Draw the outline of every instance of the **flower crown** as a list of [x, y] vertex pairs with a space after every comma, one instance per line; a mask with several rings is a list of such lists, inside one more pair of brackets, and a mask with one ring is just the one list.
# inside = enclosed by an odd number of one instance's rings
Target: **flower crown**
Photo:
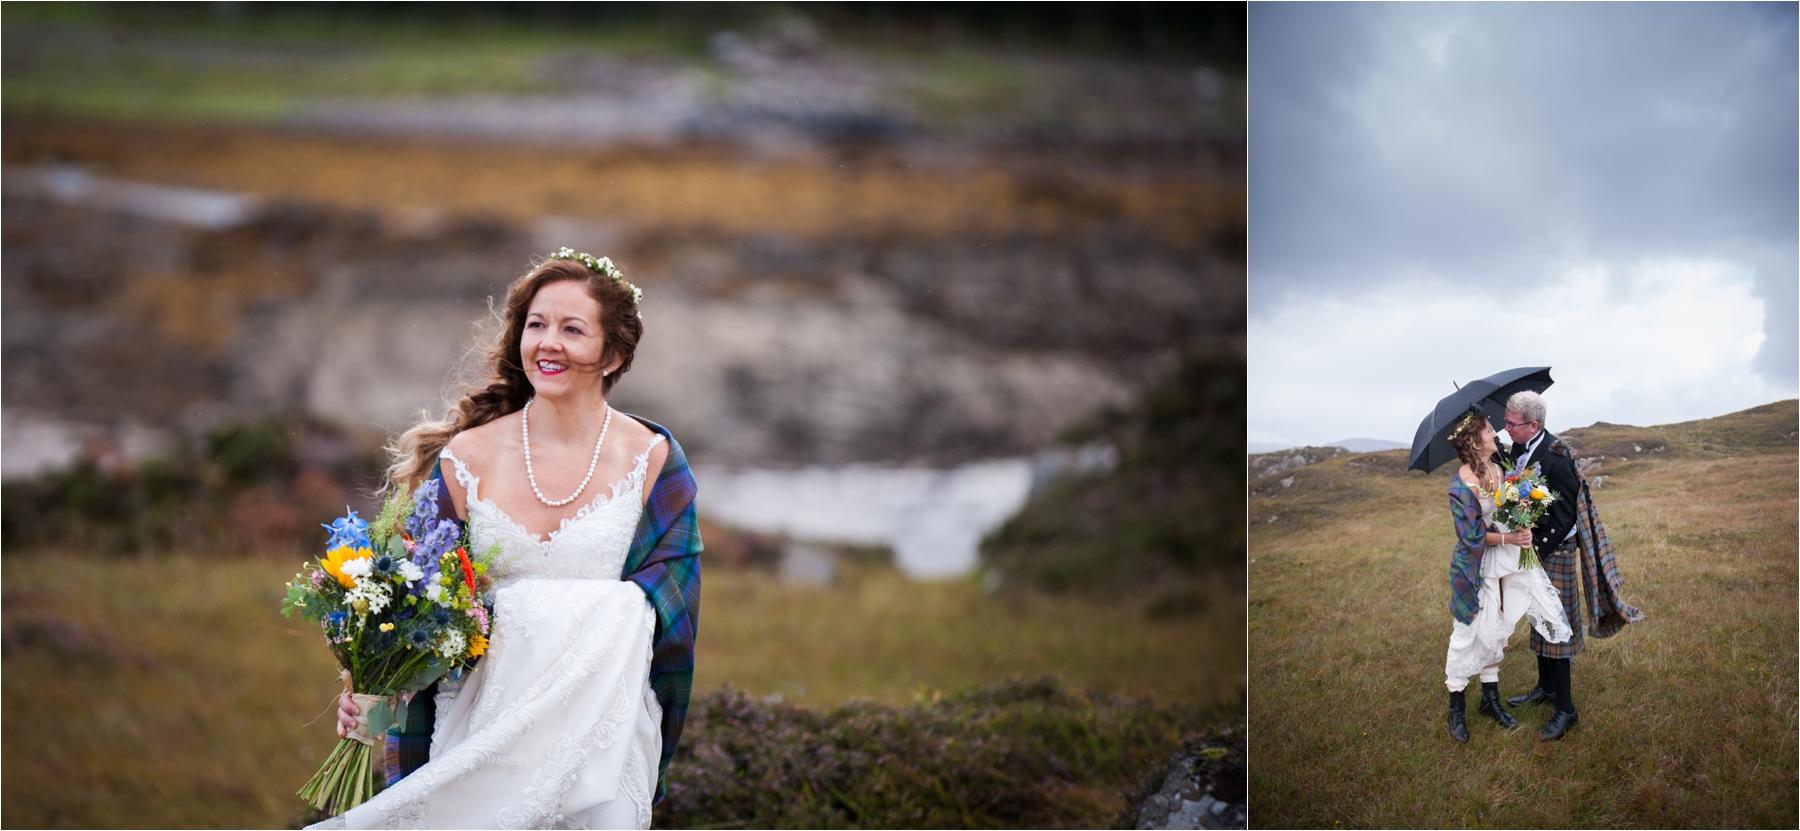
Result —
[[1476, 424], [1478, 419], [1485, 419], [1484, 415], [1477, 410], [1471, 409], [1459, 420], [1450, 433], [1448, 439], [1453, 442], [1459, 438]]
[[549, 258], [575, 261], [581, 263], [594, 272], [610, 279], [630, 290], [634, 307], [639, 307], [637, 311], [638, 317], [642, 318], [641, 304], [642, 290], [625, 279], [621, 271], [607, 257], [597, 258], [585, 252], [578, 252], [565, 246], [552, 253]]

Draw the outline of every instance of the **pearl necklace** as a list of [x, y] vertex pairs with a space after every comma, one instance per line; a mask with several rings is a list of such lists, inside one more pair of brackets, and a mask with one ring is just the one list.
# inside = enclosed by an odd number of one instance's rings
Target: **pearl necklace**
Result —
[[563, 500], [550, 500], [540, 490], [533, 471], [529, 432], [529, 410], [535, 399], [529, 399], [524, 406], [521, 421], [524, 461], [530, 486], [538, 500], [546, 506], [559, 507], [569, 504], [580, 496], [593, 476], [610, 423], [612, 410], [609, 406], [585, 476], [573, 494]]

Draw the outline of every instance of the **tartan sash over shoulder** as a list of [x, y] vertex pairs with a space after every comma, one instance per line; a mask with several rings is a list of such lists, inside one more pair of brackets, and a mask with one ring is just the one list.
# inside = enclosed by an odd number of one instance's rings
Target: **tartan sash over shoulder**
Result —
[[[665, 427], [633, 414], [633, 418], [666, 438], [670, 450], [653, 486], [624, 565], [623, 579], [634, 582], [644, 591], [657, 616], [648, 682], [662, 710], [662, 747], [654, 803], [661, 803], [667, 793], [666, 774], [679, 740], [691, 695], [700, 590], [700, 557], [703, 547], [697, 524], [696, 485], [681, 446]], [[406, 712], [389, 731], [385, 746], [387, 780], [390, 785], [427, 763], [433, 722], [434, 685], [414, 696]], [[455, 516], [451, 499], [440, 501], [440, 515]], [[435, 464], [428, 478], [441, 478], [441, 467]]]
[[1484, 539], [1486, 531], [1482, 522], [1482, 509], [1477, 495], [1453, 470], [1448, 494], [1450, 511], [1457, 539], [1450, 561], [1449, 580], [1451, 591], [1449, 610], [1456, 620], [1465, 624], [1471, 623], [1479, 609], [1479, 592], [1481, 584], [1481, 562], [1485, 549]]
[[[1530, 648], [1540, 656], [1550, 658], [1574, 658], [1584, 647], [1580, 622], [1584, 605], [1587, 619], [1586, 632], [1597, 638], [1610, 638], [1626, 625], [1647, 619], [1642, 611], [1625, 602], [1621, 593], [1622, 584], [1613, 550], [1592, 498], [1589, 483], [1577, 471], [1579, 480], [1575, 501], [1575, 538], [1567, 553], [1545, 561], [1546, 570], [1558, 591], [1575, 632], [1566, 644], [1550, 644], [1533, 630]], [[1584, 588], [1585, 605], [1578, 594], [1578, 588]]]
[[670, 432], [659, 424], [632, 416], [666, 438], [670, 449], [646, 506], [624, 566], [624, 577], [642, 587], [657, 614], [649, 681], [661, 707], [663, 740], [654, 805], [666, 797], [666, 773], [679, 739], [691, 696], [701, 581], [700, 555], [704, 546], [697, 526], [696, 485], [681, 447]]
[[1625, 602], [1621, 593], [1621, 583], [1614, 552], [1590, 495], [1589, 484], [1583, 479], [1577, 500], [1577, 536], [1583, 556], [1582, 561], [1590, 634], [1598, 638], [1610, 637], [1628, 624], [1643, 621], [1646, 616], [1642, 611]]

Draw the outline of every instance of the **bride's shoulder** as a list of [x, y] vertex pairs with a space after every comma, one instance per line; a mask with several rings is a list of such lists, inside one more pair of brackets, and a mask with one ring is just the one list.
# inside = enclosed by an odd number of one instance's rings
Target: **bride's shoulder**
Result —
[[644, 448], [648, 449], [646, 467], [649, 474], [649, 480], [653, 481], [664, 465], [669, 454], [670, 440], [658, 440], [659, 437], [670, 438], [634, 417], [624, 419], [630, 432], [628, 446], [637, 449], [632, 451], [634, 455], [644, 452]]
[[513, 434], [508, 429], [507, 422], [518, 418], [517, 413], [501, 416], [490, 422], [466, 429], [455, 434], [446, 445], [446, 449], [467, 466], [483, 469], [487, 461], [504, 451], [506, 439]]
[[653, 469], [656, 461], [666, 456], [668, 441], [656, 441], [661, 434], [635, 417], [628, 417], [622, 420], [627, 431], [626, 447], [634, 448], [633, 454], [641, 453], [645, 449], [649, 450]]

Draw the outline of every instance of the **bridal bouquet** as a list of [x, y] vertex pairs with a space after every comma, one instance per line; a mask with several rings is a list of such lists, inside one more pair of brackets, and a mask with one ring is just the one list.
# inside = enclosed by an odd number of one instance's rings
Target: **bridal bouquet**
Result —
[[409, 495], [400, 490], [390, 497], [373, 523], [360, 519], [354, 510], [324, 526], [330, 533], [323, 556], [309, 563], [288, 583], [282, 612], [320, 624], [327, 643], [343, 669], [342, 680], [367, 721], [339, 743], [298, 795], [315, 807], [337, 815], [373, 796], [377, 779], [372, 750], [398, 712], [400, 694], [420, 690], [454, 669], [469, 665], [486, 650], [491, 603], [488, 599], [487, 556], [471, 557], [467, 529], [461, 522], [437, 517], [442, 480], [432, 479]]
[[[1539, 466], [1534, 464], [1522, 470], [1508, 468], [1499, 488], [1494, 495], [1496, 520], [1507, 530], [1525, 529], [1534, 525], [1557, 498], [1544, 481]], [[1532, 546], [1521, 548], [1519, 563], [1521, 569], [1533, 568], [1539, 565]]]

